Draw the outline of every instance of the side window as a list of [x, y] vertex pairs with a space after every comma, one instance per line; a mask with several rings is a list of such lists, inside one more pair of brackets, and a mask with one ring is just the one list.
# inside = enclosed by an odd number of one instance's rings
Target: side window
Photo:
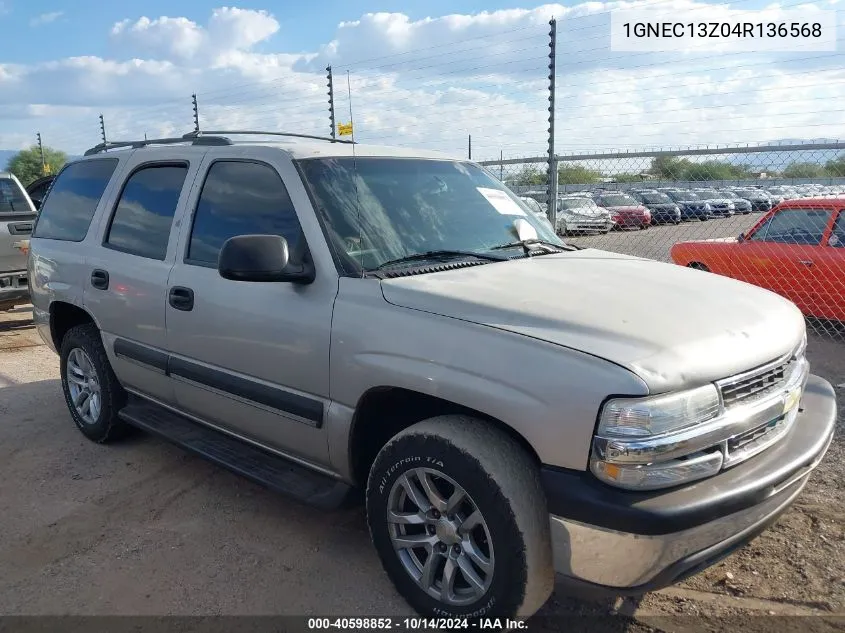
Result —
[[112, 175], [118, 164], [118, 159], [96, 159], [82, 161], [71, 164], [61, 171], [50, 190], [50, 195], [45, 199], [36, 223], [32, 237], [70, 241], [82, 241], [86, 235], [93, 216]]
[[761, 241], [787, 244], [808, 245], [819, 245], [830, 217], [830, 210], [824, 209], [784, 209], [775, 214], [750, 237], [751, 241]]
[[250, 234], [271, 234], [285, 237], [292, 253], [301, 239], [301, 229], [291, 199], [278, 173], [268, 165], [259, 163], [235, 161], [219, 161], [212, 164], [205, 179], [195, 214], [186, 261], [190, 263], [216, 266], [220, 249], [225, 241], [234, 236]]
[[105, 244], [117, 250], [148, 258], [161, 260], [165, 258], [173, 220], [178, 202], [188, 170], [187, 165], [155, 165], [142, 168], [132, 174], [126, 182], [114, 212], [106, 237]]
[[31, 214], [33, 211], [23, 191], [16, 181], [11, 178], [5, 177], [0, 179], [0, 215], [13, 214]]
[[845, 248], [845, 209], [838, 211], [838, 215], [833, 227], [832, 233], [829, 239], [829, 245], [840, 248]]

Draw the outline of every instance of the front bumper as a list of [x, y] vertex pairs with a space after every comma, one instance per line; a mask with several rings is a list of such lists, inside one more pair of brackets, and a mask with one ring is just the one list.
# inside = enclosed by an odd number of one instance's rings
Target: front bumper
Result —
[[779, 517], [799, 494], [830, 445], [837, 416], [836, 396], [830, 384], [819, 377], [810, 376], [803, 395], [800, 412], [787, 437], [764, 452], [710, 478], [674, 489], [637, 493], [614, 488], [600, 482], [589, 474], [546, 467], [541, 474], [548, 501], [556, 571], [579, 582], [604, 588], [618, 594], [636, 594], [666, 586], [710, 566], [751, 540]]
[[0, 305], [7, 305], [11, 303], [28, 303], [30, 296], [27, 273], [24, 271], [17, 271], [12, 273], [4, 273], [0, 274]]

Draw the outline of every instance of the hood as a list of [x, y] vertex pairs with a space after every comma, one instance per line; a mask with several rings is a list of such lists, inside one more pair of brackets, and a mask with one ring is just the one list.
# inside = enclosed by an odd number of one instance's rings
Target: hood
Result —
[[577, 215], [587, 217], [601, 217], [609, 215], [609, 212], [603, 208], [579, 207], [580, 208], [562, 209], [558, 209], [558, 215]]
[[650, 209], [665, 210], [674, 210], [678, 207], [676, 203], [661, 203], [653, 204], [651, 203], [646, 206]]
[[792, 303], [769, 291], [721, 276], [669, 264], [590, 249], [574, 251], [381, 281], [384, 298], [391, 304], [466, 321], [546, 341], [605, 359], [638, 374], [654, 393], [704, 384], [766, 363], [794, 349], [806, 330], [802, 314]]
[[718, 204], [729, 204], [735, 202], [731, 199], [727, 198], [711, 198], [713, 199], [707, 198], [706, 202]]

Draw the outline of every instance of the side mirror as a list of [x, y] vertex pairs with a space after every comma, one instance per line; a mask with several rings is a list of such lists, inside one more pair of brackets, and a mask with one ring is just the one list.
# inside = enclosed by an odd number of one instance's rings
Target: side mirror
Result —
[[746, 236], [745, 232], [741, 232], [743, 233], [740, 233], [737, 240], [738, 242], [742, 242], [746, 240]]
[[836, 247], [837, 247], [843, 244], [842, 240], [836, 235], [831, 235], [828, 240], [829, 246]]
[[234, 281], [311, 283], [315, 277], [313, 265], [291, 264], [288, 245], [286, 238], [276, 235], [242, 235], [230, 238], [222, 246], [218, 260], [218, 271], [221, 277]]

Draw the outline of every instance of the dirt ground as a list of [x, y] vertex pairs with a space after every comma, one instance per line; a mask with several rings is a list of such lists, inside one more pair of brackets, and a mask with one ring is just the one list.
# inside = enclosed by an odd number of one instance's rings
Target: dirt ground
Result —
[[[154, 438], [138, 434], [110, 448], [89, 443], [73, 427], [61, 394], [56, 356], [41, 344], [25, 309], [0, 315], [0, 535], [0, 615], [266, 615], [285, 614], [361, 616], [411, 614], [385, 577], [369, 541], [362, 508], [323, 512], [291, 502]], [[842, 431], [845, 398], [845, 341], [812, 334], [808, 352], [814, 371], [839, 386], [840, 426], [829, 453], [792, 509], [773, 527], [720, 564], [676, 586], [635, 599], [613, 599], [574, 593], [561, 582], [548, 604], [527, 624], [530, 631], [586, 631], [694, 633], [706, 631], [845, 631], [845, 478], [841, 475], [845, 448]]]

